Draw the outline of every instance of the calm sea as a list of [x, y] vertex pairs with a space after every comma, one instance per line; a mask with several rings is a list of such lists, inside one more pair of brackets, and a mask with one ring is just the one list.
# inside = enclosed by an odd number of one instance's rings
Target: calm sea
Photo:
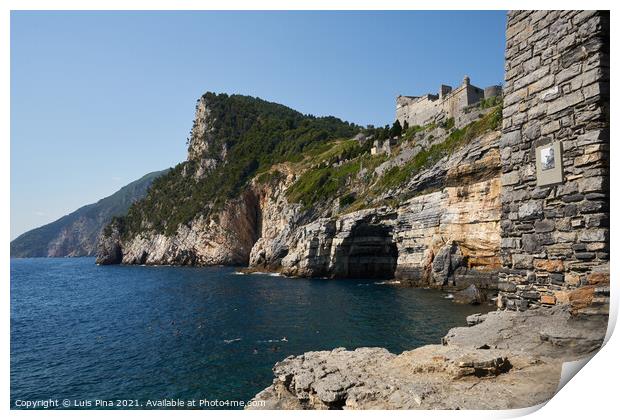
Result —
[[12, 259], [11, 265], [11, 408], [16, 408], [16, 401], [69, 400], [72, 408], [76, 402], [92, 409], [95, 400], [138, 400], [140, 405], [149, 400], [176, 399], [186, 400], [248, 400], [272, 382], [272, 365], [290, 355], [339, 347], [381, 346], [396, 352], [439, 341], [449, 328], [465, 324], [465, 317], [483, 308], [455, 305], [437, 291], [396, 287], [371, 280], [294, 279], [264, 274], [238, 275], [233, 268], [148, 267], [132, 266], [96, 266], [92, 258], [68, 259]]

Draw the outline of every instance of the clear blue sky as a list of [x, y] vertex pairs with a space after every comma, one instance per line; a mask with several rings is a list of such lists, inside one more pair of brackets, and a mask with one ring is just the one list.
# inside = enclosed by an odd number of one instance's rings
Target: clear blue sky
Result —
[[394, 121], [395, 97], [399, 94], [417, 95], [436, 91], [441, 83], [458, 85], [466, 73], [475, 85], [482, 87], [503, 82], [505, 12], [467, 12], [13, 12], [11, 16], [11, 239], [34, 227], [48, 223], [88, 203], [95, 202], [148, 172], [172, 166], [186, 158], [185, 142], [191, 126], [196, 99], [205, 91], [247, 94], [284, 104], [302, 112], [318, 115], [332, 115], [360, 124], [382, 125]]

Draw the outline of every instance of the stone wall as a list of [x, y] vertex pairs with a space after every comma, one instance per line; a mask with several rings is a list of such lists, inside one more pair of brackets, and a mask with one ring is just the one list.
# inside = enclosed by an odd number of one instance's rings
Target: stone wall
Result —
[[[588, 302], [606, 308], [609, 288], [609, 13], [593, 11], [510, 11], [507, 20], [503, 126], [501, 143], [502, 181], [501, 259], [504, 269], [500, 277], [500, 306], [519, 309], [574, 299], [571, 291], [578, 288]], [[563, 148], [563, 182], [553, 186], [537, 187], [535, 148], [560, 141]]]

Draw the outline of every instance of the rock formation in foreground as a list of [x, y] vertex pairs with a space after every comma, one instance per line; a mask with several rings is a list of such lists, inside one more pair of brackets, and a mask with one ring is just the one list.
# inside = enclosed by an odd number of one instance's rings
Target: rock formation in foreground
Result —
[[557, 390], [563, 362], [589, 356], [601, 346], [606, 330], [606, 317], [572, 317], [566, 305], [553, 308], [538, 308], [526, 312], [500, 311], [467, 317], [471, 327], [454, 328], [444, 337], [442, 345], [429, 345], [395, 355], [382, 348], [361, 348], [351, 351], [341, 348], [330, 351], [309, 352], [299, 356], [291, 356], [274, 366], [274, 383], [253, 398], [262, 404], [249, 407], [255, 409], [508, 409], [529, 407], [548, 401]]
[[10, 254], [12, 258], [43, 257], [67, 257], [94, 256], [96, 252], [97, 240], [104, 226], [110, 223], [114, 216], [124, 216], [132, 204], [145, 196], [149, 187], [154, 179], [166, 173], [165, 170], [150, 173], [135, 181], [123, 187], [119, 191], [92, 204], [87, 205], [51, 223], [24, 233], [12, 241], [10, 245]]

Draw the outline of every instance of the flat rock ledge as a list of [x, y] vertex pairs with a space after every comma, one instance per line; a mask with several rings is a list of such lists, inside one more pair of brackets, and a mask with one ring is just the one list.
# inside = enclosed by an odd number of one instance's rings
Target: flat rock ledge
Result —
[[273, 384], [255, 396], [254, 400], [264, 402], [264, 406], [253, 405], [252, 409], [505, 409], [528, 407], [545, 402], [553, 396], [558, 386], [563, 362], [584, 357], [601, 348], [608, 321], [603, 317], [578, 319], [571, 317], [566, 307], [553, 307], [520, 312], [497, 311], [484, 315], [471, 316], [468, 320], [469, 327], [453, 328], [443, 339], [441, 345], [428, 345], [396, 355], [383, 348], [361, 348], [351, 351], [341, 348], [328, 351], [307, 352], [299, 356], [290, 356], [273, 367], [275, 377]]

